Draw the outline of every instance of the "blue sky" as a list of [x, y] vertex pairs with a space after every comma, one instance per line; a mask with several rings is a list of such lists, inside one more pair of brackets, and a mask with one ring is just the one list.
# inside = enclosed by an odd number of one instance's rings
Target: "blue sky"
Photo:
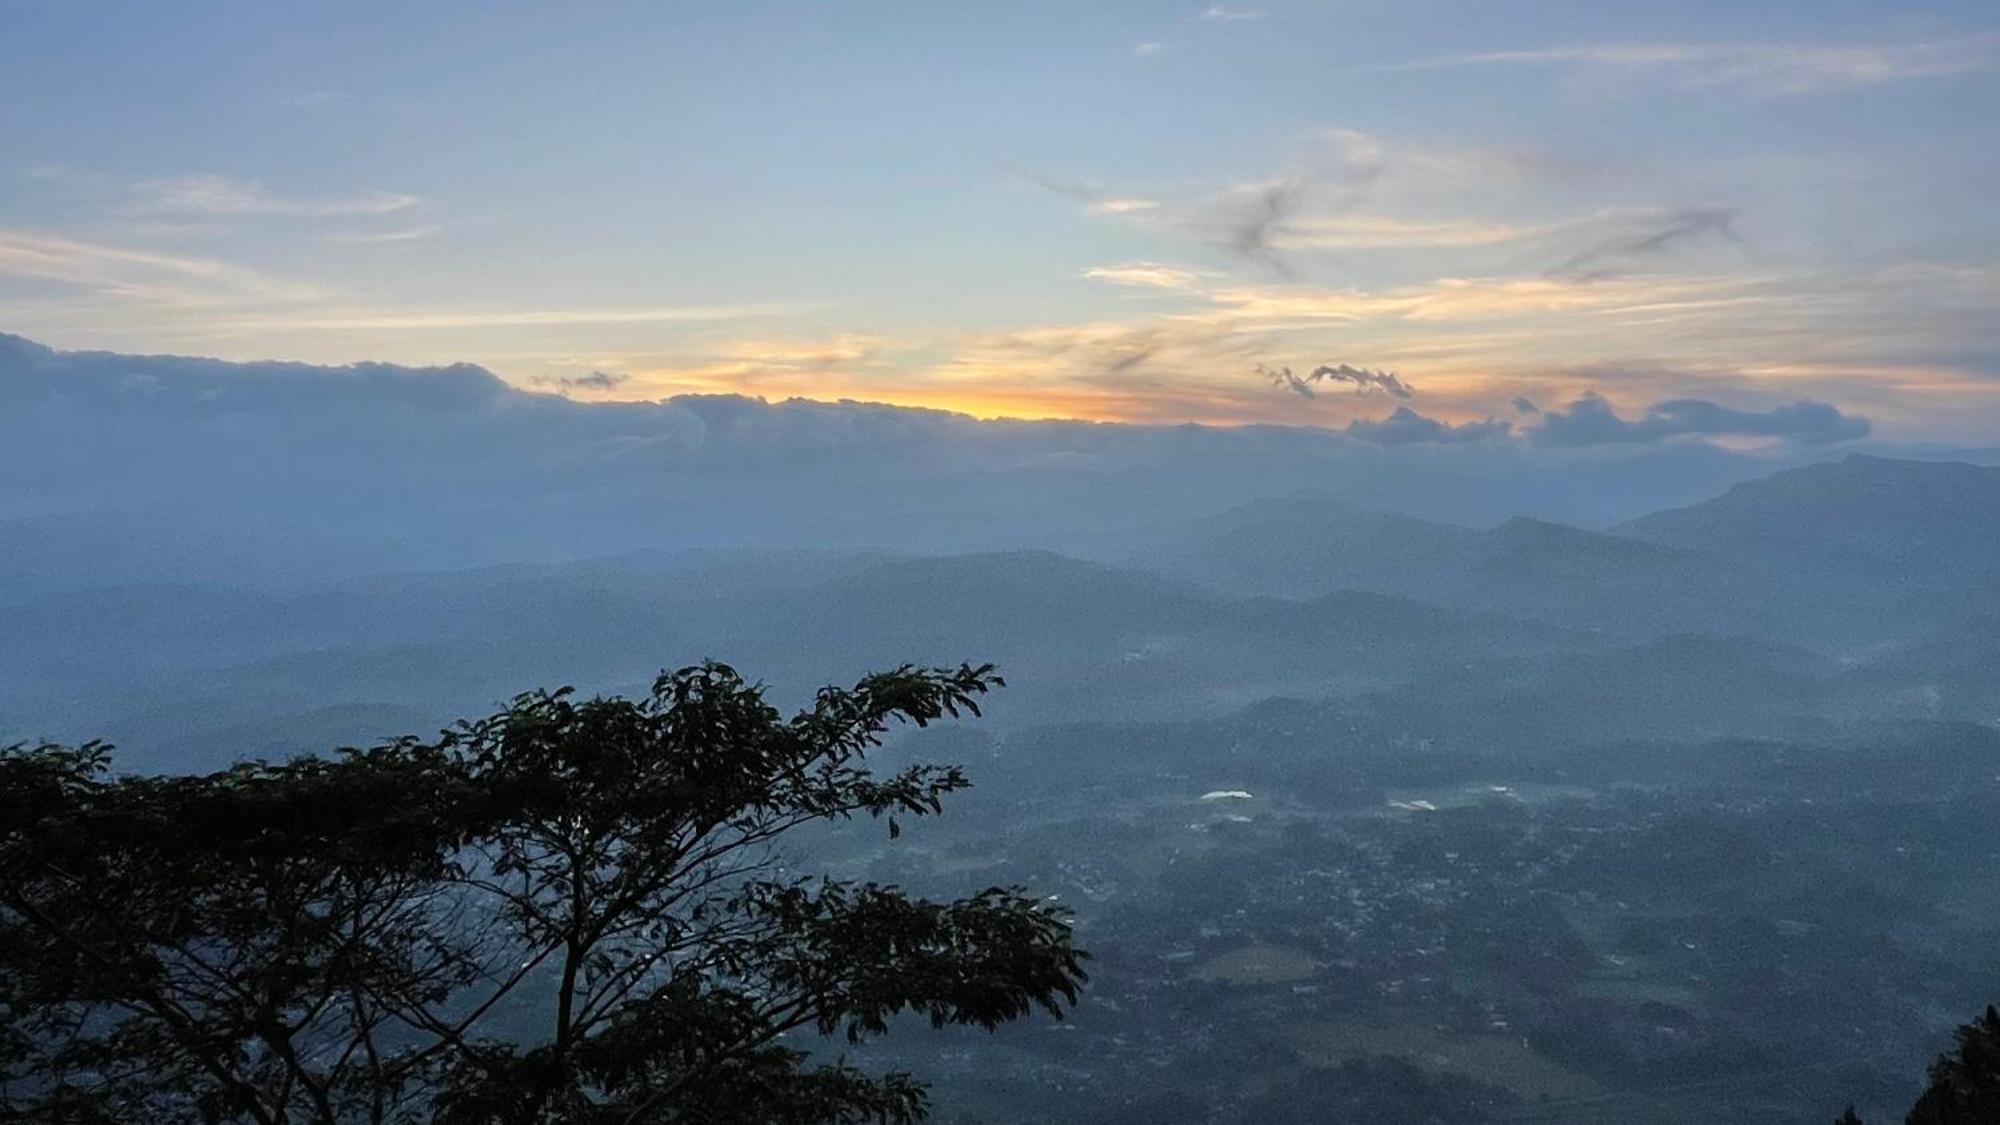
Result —
[[[424, 4], [0, 3], [0, 328], [64, 347], [317, 361], [478, 362], [516, 382], [589, 398], [649, 398], [693, 390], [939, 405], [990, 415], [1342, 424], [1404, 407], [1459, 424], [1598, 394], [1624, 410], [1689, 397], [1754, 411], [1812, 398], [1873, 419], [1883, 436], [1974, 441], [2000, 427], [2000, 221], [1990, 203], [2000, 165], [2000, 10], [1990, 3], [1531, 3], [1358, 0], [1226, 4]], [[1409, 399], [1362, 380], [1297, 378], [1322, 365], [1398, 373]]]

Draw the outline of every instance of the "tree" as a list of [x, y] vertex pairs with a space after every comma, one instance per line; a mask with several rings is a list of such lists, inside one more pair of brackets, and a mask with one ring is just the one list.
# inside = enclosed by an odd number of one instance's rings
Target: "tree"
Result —
[[1956, 1030], [1956, 1050], [1939, 1057], [1929, 1069], [1929, 1084], [1906, 1118], [1910, 1125], [1970, 1125], [2000, 1121], [2000, 1011], [1989, 1005], [1982, 1016]]
[[968, 781], [956, 767], [915, 766], [879, 777], [864, 762], [893, 724], [978, 713], [977, 698], [1002, 682], [991, 668], [900, 669], [819, 693], [814, 704], [787, 720], [730, 667], [710, 664], [661, 675], [649, 697], [576, 699], [569, 690], [523, 694], [498, 714], [421, 739], [192, 777], [115, 777], [105, 745], [19, 747], [0, 755], [0, 1113], [51, 1121], [441, 1122], [480, 1125], [544, 1122], [914, 1122], [926, 1115], [925, 1087], [909, 1074], [875, 1075], [799, 1047], [793, 1033], [857, 1042], [884, 1033], [898, 1014], [990, 1029], [1040, 1010], [1060, 1018], [1086, 977], [1065, 915], [1016, 889], [994, 888], [958, 902], [930, 902], [891, 887], [795, 875], [782, 865], [781, 841], [811, 823], [881, 817], [895, 838], [901, 816], [929, 816]]

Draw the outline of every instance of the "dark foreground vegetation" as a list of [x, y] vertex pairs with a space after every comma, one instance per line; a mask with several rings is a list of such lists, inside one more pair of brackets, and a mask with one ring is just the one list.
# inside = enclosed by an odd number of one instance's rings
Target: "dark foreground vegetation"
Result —
[[[933, 1115], [926, 1071], [958, 1095], [947, 1120], [1003, 1121], [998, 1104], [1047, 1120], [1210, 1122], [1667, 1120], [1653, 1106], [1710, 1106], [1718, 1120], [1820, 1120], [1810, 1107], [1854, 1091], [1880, 1104], [1903, 1087], [1893, 1063], [1926, 1038], [1920, 1007], [1954, 1003], [1983, 973], [1891, 940], [1884, 926], [1929, 919], [1931, 898], [1958, 884], [1946, 856], [1977, 851], [1999, 814], [1980, 737], [1884, 753], [1752, 743], [1511, 757], [1507, 784], [1464, 782], [1496, 766], [1435, 744], [1368, 752], [1385, 735], [1358, 711], [1290, 704], [1219, 722], [1044, 731], [1005, 756], [963, 727], [883, 750], [890, 726], [959, 717], [1000, 680], [988, 666], [876, 674], [785, 719], [729, 667], [711, 664], [662, 676], [643, 700], [535, 692], [439, 736], [194, 776], [117, 776], [104, 745], [14, 747], [0, 764], [0, 1119], [56, 1122], [915, 1122]], [[1989, 1007], [1934, 1064], [1907, 1121], [1915, 1125], [2000, 1121], [2000, 1013]], [[903, 818], [929, 818], [969, 782], [960, 768], [895, 763], [933, 750], [983, 760], [995, 794], [900, 847]], [[919, 1037], [875, 1043], [899, 1018], [992, 1032], [1040, 1009], [1058, 1022], [973, 1044]], [[1102, 977], [1089, 995], [1064, 897], [1085, 903]], [[1061, 890], [1044, 901], [987, 882], [1006, 871]], [[797, 844], [849, 879], [793, 870]], [[1331, 758], [1286, 749], [1326, 742], [1353, 748]], [[1189, 794], [1224, 775], [1256, 786]]]
[[892, 724], [959, 716], [998, 681], [989, 668], [903, 669], [830, 690], [789, 720], [726, 666], [708, 665], [661, 676], [649, 698], [577, 700], [566, 692], [521, 695], [502, 713], [423, 740], [194, 776], [116, 777], [105, 746], [16, 748], [0, 764], [0, 1116], [32, 1122], [910, 1122], [925, 1116], [925, 1087], [905, 1072], [871, 1073], [802, 1046], [798, 1034], [860, 1044], [908, 1012], [939, 1026], [993, 1028], [1041, 1009], [1058, 1018], [1078, 997], [1083, 961], [1062, 911], [1006, 888], [935, 902], [880, 884], [826, 879], [788, 868], [781, 844], [800, 829], [831, 821], [928, 817], [967, 780], [957, 769], [915, 766], [878, 776], [862, 760]]

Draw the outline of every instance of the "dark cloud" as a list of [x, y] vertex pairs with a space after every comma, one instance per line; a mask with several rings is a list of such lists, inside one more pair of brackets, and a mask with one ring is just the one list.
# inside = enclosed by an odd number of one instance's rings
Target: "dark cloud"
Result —
[[1190, 217], [1193, 228], [1209, 240], [1242, 257], [1264, 264], [1283, 277], [1294, 276], [1291, 264], [1278, 247], [1292, 232], [1291, 221], [1311, 202], [1318, 213], [1337, 214], [1353, 210], [1388, 170], [1380, 144], [1373, 137], [1349, 131], [1337, 132], [1333, 166], [1294, 170], [1274, 180], [1235, 187], [1204, 207], [1195, 208]]
[[1381, 144], [1369, 134], [1338, 129], [1328, 136], [1328, 144], [1300, 166], [1267, 180], [1238, 183], [1205, 200], [1175, 202], [1114, 195], [1089, 182], [1045, 175], [1005, 164], [1001, 166], [1011, 177], [1079, 202], [1100, 214], [1127, 216], [1187, 238], [1195, 239], [1264, 266], [1281, 277], [1294, 277], [1293, 265], [1280, 250], [1297, 215], [1310, 204], [1316, 214], [1347, 212], [1363, 200], [1388, 169]]
[[1105, 367], [1105, 373], [1110, 374], [1120, 374], [1131, 370], [1143, 364], [1153, 357], [1154, 348], [1140, 348], [1113, 359]]
[[1001, 167], [1007, 174], [1035, 187], [1088, 204], [1096, 204], [1106, 198], [1105, 193], [1094, 185], [1079, 181], [1052, 177], [1003, 163]]
[[1353, 386], [1357, 393], [1384, 393], [1396, 398], [1407, 399], [1413, 397], [1414, 389], [1392, 372], [1370, 370], [1342, 364], [1320, 366], [1303, 376], [1295, 374], [1289, 366], [1270, 367], [1259, 365], [1256, 371], [1275, 385], [1289, 389], [1303, 397], [1312, 398], [1315, 394], [1315, 384], [1323, 382], [1345, 383]]
[[630, 376], [626, 374], [594, 370], [586, 374], [574, 376], [547, 376], [535, 378], [534, 383], [564, 391], [576, 389], [593, 390], [610, 390], [628, 381]]
[[1090, 182], [1053, 177], [1003, 164], [1002, 168], [1008, 174], [1026, 183], [1084, 204], [1094, 213], [1110, 215], [1142, 216], [1155, 211], [1160, 205], [1157, 201], [1138, 197], [1112, 195]]
[[1684, 245], [1721, 241], [1740, 243], [1744, 241], [1735, 226], [1740, 211], [1736, 208], [1692, 207], [1643, 214], [1622, 219], [1616, 225], [1618, 229], [1601, 235], [1547, 272], [1552, 276], [1585, 280], [1613, 276], [1631, 267], [1634, 259], [1652, 257]]
[[1511, 423], [1491, 418], [1454, 426], [1422, 415], [1408, 408], [1399, 406], [1391, 415], [1382, 420], [1355, 419], [1343, 431], [1353, 437], [1383, 446], [1398, 446], [1416, 444], [1455, 444], [1508, 437], [1512, 429]]
[[1528, 416], [1538, 415], [1542, 412], [1533, 401], [1523, 396], [1518, 396], [1511, 400], [1511, 404], [1518, 413]]
[[1306, 186], [1301, 179], [1292, 177], [1233, 193], [1219, 204], [1215, 215], [1221, 244], [1234, 253], [1258, 261], [1287, 276], [1291, 273], [1290, 266], [1279, 254], [1274, 243], [1288, 233], [1287, 222], [1298, 210]]
[[1869, 419], [1845, 414], [1831, 404], [1805, 400], [1761, 412], [1735, 410], [1703, 399], [1678, 399], [1653, 404], [1642, 416], [1630, 420], [1620, 417], [1606, 399], [1593, 393], [1573, 401], [1566, 410], [1547, 411], [1536, 425], [1525, 431], [1535, 444], [1546, 448], [1654, 442], [1685, 435], [1776, 437], [1803, 444], [1820, 444], [1861, 439], [1872, 431]]

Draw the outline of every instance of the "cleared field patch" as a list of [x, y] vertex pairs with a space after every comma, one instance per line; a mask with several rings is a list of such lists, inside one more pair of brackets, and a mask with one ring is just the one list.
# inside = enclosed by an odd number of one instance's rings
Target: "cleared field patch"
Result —
[[1201, 979], [1243, 985], [1289, 984], [1309, 979], [1318, 970], [1315, 961], [1302, 951], [1284, 946], [1253, 944], [1215, 956], [1198, 968], [1193, 975]]
[[1505, 1033], [1445, 1035], [1418, 1019], [1391, 1016], [1379, 1021], [1371, 1019], [1306, 1021], [1290, 1025], [1286, 1036], [1304, 1061], [1316, 1066], [1333, 1066], [1348, 1058], [1383, 1054], [1400, 1056], [1429, 1070], [1457, 1072], [1511, 1089], [1529, 1103], [1545, 1099], [1561, 1101], [1602, 1097], [1616, 1092], [1608, 1086], [1535, 1053], [1519, 1035]]

